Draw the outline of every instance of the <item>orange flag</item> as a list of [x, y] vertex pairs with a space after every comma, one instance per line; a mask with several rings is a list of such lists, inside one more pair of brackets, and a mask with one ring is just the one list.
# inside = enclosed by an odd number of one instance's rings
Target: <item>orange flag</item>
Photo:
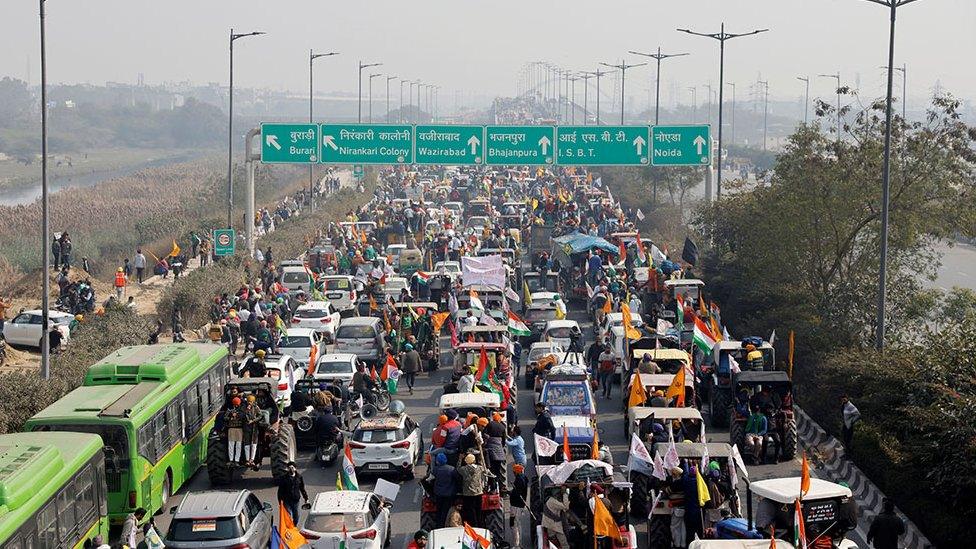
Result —
[[593, 522], [593, 530], [594, 538], [599, 537], [609, 537], [619, 542], [623, 542], [619, 528], [602, 499], [598, 497], [594, 497]]
[[705, 305], [705, 301], [703, 296], [699, 296], [699, 300], [698, 301], [700, 313], [702, 317], [707, 317], [709, 313], [708, 312]]
[[315, 371], [317, 357], [318, 355], [318, 349], [317, 344], [313, 342], [313, 344], [310, 350], [309, 361], [307, 371]]
[[279, 533], [283, 546], [289, 549], [298, 549], [305, 546], [308, 542], [296, 526], [293, 519], [282, 502], [279, 502]]
[[626, 260], [626, 256], [627, 254], [626, 249], [626, 245], [622, 239], [619, 243], [619, 261], [621, 262], [625, 260]]
[[600, 451], [598, 431], [595, 427], [593, 430], [593, 438], [591, 448], [591, 459], [596, 460], [600, 460]]
[[686, 367], [681, 367], [678, 372], [674, 377], [672, 382], [666, 392], [666, 398], [669, 400], [677, 396], [676, 407], [684, 407], [685, 403], [685, 385]]
[[373, 381], [377, 380], [377, 373], [375, 369], [375, 366], [371, 366], [370, 371], [370, 376]]
[[432, 315], [432, 330], [435, 335], [439, 333], [446, 319], [449, 317], [450, 313], [448, 312], [440, 312]]
[[635, 374], [632, 378], [632, 382], [630, 392], [628, 399], [628, 408], [637, 406], [641, 406], [647, 401], [647, 394], [639, 377], [639, 374]]
[[565, 459], [567, 462], [572, 461], [569, 443], [568, 434], [568, 429], [564, 424], [563, 429], [563, 450]]
[[804, 452], [802, 457], [801, 472], [800, 497], [801, 500], [809, 491], [811, 482], [809, 464], [805, 452]]

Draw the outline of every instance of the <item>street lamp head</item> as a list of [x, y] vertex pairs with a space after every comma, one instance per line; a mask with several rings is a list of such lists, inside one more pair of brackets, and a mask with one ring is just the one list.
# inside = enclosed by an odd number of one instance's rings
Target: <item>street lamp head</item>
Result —
[[256, 31], [248, 33], [231, 33], [231, 41], [234, 41], [238, 39], [253, 36], [263, 35], [268, 33], [261, 31]]
[[374, 74], [370, 74], [369, 77], [370, 79], [383, 75], [380, 73], [372, 73]]
[[318, 54], [314, 53], [310, 55], [312, 60], [324, 57], [334, 56], [340, 54], [337, 52], [329, 52], [327, 53], [322, 53]]

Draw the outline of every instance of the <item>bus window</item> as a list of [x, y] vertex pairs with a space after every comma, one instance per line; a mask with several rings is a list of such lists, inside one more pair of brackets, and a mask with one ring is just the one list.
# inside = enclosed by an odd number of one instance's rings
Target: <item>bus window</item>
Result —
[[200, 399], [195, 386], [191, 386], [186, 391], [186, 403], [185, 407], [186, 427], [188, 434], [196, 433], [202, 425], [202, 417], [200, 411]]
[[95, 510], [95, 487], [93, 475], [94, 471], [91, 465], [84, 468], [74, 480], [74, 490], [77, 496], [76, 503], [76, 511], [78, 523], [87, 524], [94, 520], [97, 516]]
[[63, 542], [68, 542], [71, 535], [78, 524], [78, 517], [76, 516], [75, 507], [76, 494], [72, 483], [68, 483], [57, 496], [58, 524], [59, 539]]
[[209, 417], [210, 403], [210, 381], [208, 376], [204, 375], [197, 384], [197, 388], [200, 399], [200, 407], [201, 417], [205, 418]]
[[155, 445], [154, 428], [151, 420], [138, 429], [137, 435], [138, 449], [139, 454], [141, 455], [151, 462], [155, 462], [156, 449]]
[[95, 486], [98, 503], [99, 516], [105, 516], [108, 514], [107, 501], [107, 494], [106, 489], [108, 488], [106, 482], [103, 482], [103, 479], [107, 479], [105, 472], [105, 466], [103, 461], [96, 461], [96, 467]]
[[38, 544], [42, 547], [57, 547], [59, 543], [57, 531], [57, 514], [54, 501], [50, 501], [37, 516]]
[[167, 418], [171, 435], [171, 439], [175, 442], [187, 439], [183, 422], [184, 418], [181, 409], [182, 401], [182, 397], [178, 395], [167, 407]]

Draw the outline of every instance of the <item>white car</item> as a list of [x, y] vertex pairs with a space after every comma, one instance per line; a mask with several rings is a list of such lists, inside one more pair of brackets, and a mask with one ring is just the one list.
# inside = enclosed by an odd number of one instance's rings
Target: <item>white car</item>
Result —
[[[42, 310], [31, 310], [22, 312], [9, 321], [5, 322], [3, 330], [3, 335], [8, 344], [21, 345], [40, 348], [42, 335], [46, 332], [42, 328]], [[71, 336], [68, 326], [73, 319], [73, 315], [52, 309], [49, 313], [49, 322], [59, 328], [65, 341]]]
[[329, 301], [310, 301], [298, 307], [292, 317], [291, 322], [291, 328], [309, 328], [322, 334], [327, 344], [335, 341], [335, 333], [340, 321], [340, 314]]
[[354, 353], [331, 353], [319, 355], [317, 363], [314, 369], [309, 371], [309, 376], [321, 381], [340, 380], [350, 387], [354, 376], [357, 357]]
[[267, 376], [278, 382], [277, 393], [277, 400], [281, 407], [286, 407], [290, 404], [292, 391], [294, 390], [296, 380], [305, 377], [305, 369], [299, 366], [293, 357], [286, 355], [267, 355], [265, 358], [265, 364], [267, 372]]
[[292, 295], [296, 294], [299, 289], [303, 290], [307, 294], [310, 290], [310, 284], [311, 278], [302, 260], [287, 260], [281, 262], [279, 266], [281, 270], [281, 283], [288, 291]]
[[358, 295], [355, 282], [353, 277], [345, 275], [327, 275], [319, 278], [323, 285], [323, 293], [330, 303], [340, 312], [353, 311]]
[[[432, 530], [429, 534], [427, 547], [439, 549], [461, 549], [469, 546], [461, 543], [464, 535], [464, 527], [446, 527]], [[490, 530], [480, 528], [471, 528], [475, 533], [489, 542], [488, 549], [494, 548]], [[474, 547], [481, 547], [477, 543]]]
[[388, 276], [384, 285], [382, 286], [384, 294], [387, 296], [393, 297], [394, 300], [399, 301], [400, 296], [402, 289], [407, 289], [409, 292], [409, 279], [402, 277], [394, 277]]
[[557, 344], [565, 349], [570, 349], [572, 340], [571, 334], [575, 331], [580, 332], [579, 324], [574, 320], [562, 319], [564, 320], [551, 320], [547, 322], [543, 331], [542, 340], [551, 342]]
[[315, 495], [308, 512], [301, 521], [301, 532], [308, 541], [310, 547], [317, 549], [337, 549], [345, 541], [345, 548], [350, 549], [380, 549], [386, 547], [390, 539], [390, 511], [384, 500], [371, 491], [337, 491], [321, 492]]
[[385, 413], [375, 417], [362, 420], [356, 427], [348, 444], [351, 451], [357, 474], [395, 474], [407, 479], [413, 479], [415, 465], [420, 462], [423, 454], [423, 440], [419, 425], [406, 414]]
[[316, 356], [322, 356], [326, 351], [326, 345], [320, 332], [307, 328], [289, 328], [279, 340], [277, 344], [278, 351], [283, 355], [291, 356], [300, 367], [308, 369], [312, 348], [316, 348]]
[[[610, 332], [613, 327], [623, 327], [623, 313], [619, 312], [613, 312], [604, 315], [602, 323], [594, 324], [594, 328], [596, 335], [598, 341], [602, 341]], [[643, 320], [640, 315], [632, 314], [631, 317], [632, 326], [637, 327], [643, 326]]]
[[434, 265], [433, 273], [441, 274], [443, 268], [443, 274], [444, 274], [450, 277], [452, 281], [455, 281], [461, 277], [462, 271], [460, 263], [456, 261], [437, 261]]
[[463, 213], [464, 207], [462, 202], [450, 201], [443, 204], [442, 208], [454, 216], [459, 217]]
[[399, 256], [401, 252], [407, 249], [406, 244], [389, 244], [385, 250], [385, 254], [388, 264], [395, 268], [399, 268]]
[[559, 354], [564, 352], [564, 350], [559, 344], [547, 341], [541, 341], [532, 344], [528, 352], [526, 363], [529, 364], [533, 362], [536, 362], [546, 355], [553, 354]]

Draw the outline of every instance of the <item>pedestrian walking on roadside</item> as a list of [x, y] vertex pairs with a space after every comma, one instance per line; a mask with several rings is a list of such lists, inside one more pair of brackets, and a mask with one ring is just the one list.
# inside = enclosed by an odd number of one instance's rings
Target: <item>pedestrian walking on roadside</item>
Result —
[[132, 264], [135, 269], [137, 281], [140, 285], [143, 283], [145, 270], [147, 266], [147, 260], [141, 249], [137, 249], [136, 254], [133, 260]]
[[846, 451], [850, 451], [851, 446], [854, 433], [855, 425], [860, 421], [861, 417], [860, 413], [856, 406], [851, 402], [848, 396], [843, 396], [841, 400], [842, 404], [843, 427], [842, 434], [843, 442]]
[[61, 262], [64, 267], [70, 268], [71, 256], [73, 245], [67, 232], [62, 234], [60, 241], [60, 246]]
[[898, 539], [905, 533], [905, 525], [903, 520], [896, 515], [893, 502], [887, 498], [883, 498], [883, 510], [873, 520], [868, 531], [866, 541], [875, 549], [898, 549]]
[[612, 381], [615, 365], [615, 355], [612, 347], [606, 346], [598, 357], [598, 373], [600, 384], [602, 388], [602, 395], [607, 399], [611, 398]]
[[115, 289], [117, 299], [121, 300], [124, 296], [126, 284], [126, 278], [123, 267], [118, 267], [115, 276], [113, 285]]
[[51, 247], [53, 258], [53, 269], [58, 270], [60, 266], [61, 256], [61, 244], [58, 238], [56, 236], [52, 242]]
[[416, 374], [420, 369], [421, 359], [418, 352], [410, 342], [405, 345], [405, 351], [401, 353], [400, 366], [403, 379], [406, 384], [411, 395], [413, 394], [413, 388]]

